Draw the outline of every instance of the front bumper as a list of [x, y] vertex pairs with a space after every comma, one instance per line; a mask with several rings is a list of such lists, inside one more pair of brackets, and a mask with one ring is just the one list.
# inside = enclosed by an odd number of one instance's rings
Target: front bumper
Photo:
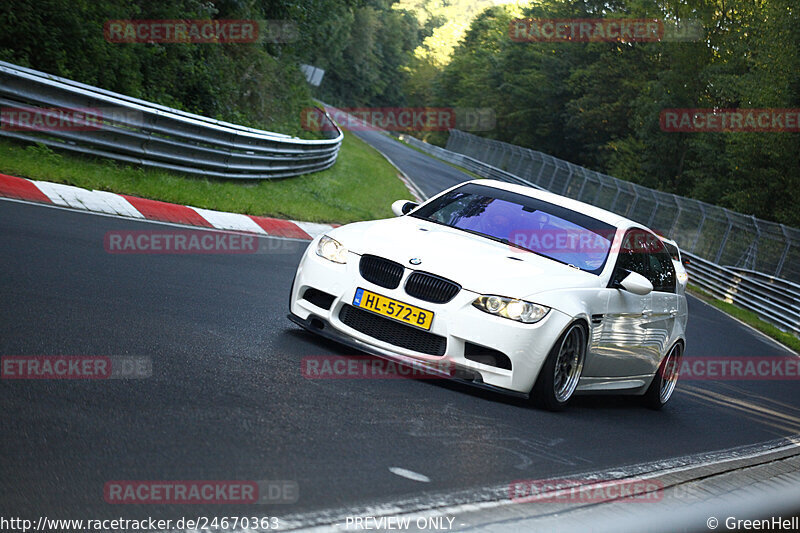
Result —
[[427, 361], [404, 356], [388, 351], [383, 350], [375, 346], [346, 335], [334, 329], [327, 323], [315, 317], [311, 317], [306, 321], [293, 314], [286, 316], [293, 322], [309, 331], [331, 340], [375, 356], [402, 364], [421, 372], [487, 390], [517, 397], [527, 399], [529, 394], [501, 388], [485, 383], [480, 372], [455, 365], [451, 372], [445, 372], [440, 365], [431, 364]]
[[[485, 313], [473, 307], [472, 303], [478, 295], [463, 288], [452, 301], [444, 304], [436, 304], [416, 299], [405, 292], [404, 283], [414, 269], [406, 268], [398, 289], [387, 289], [373, 284], [361, 277], [359, 270], [360, 255], [350, 252], [346, 264], [334, 263], [316, 256], [316, 239], [306, 251], [296, 273], [290, 299], [290, 319], [299, 325], [321, 335], [365, 352], [419, 368], [436, 366], [445, 361], [457, 371], [454, 379], [484, 388], [523, 397], [527, 397], [552, 346], [572, 320], [570, 316], [553, 309], [540, 321], [534, 324], [524, 324]], [[345, 324], [339, 316], [343, 307], [352, 303], [358, 287], [434, 312], [434, 318], [429, 333], [446, 338], [446, 347], [443, 355], [433, 355], [413, 351], [365, 334]], [[478, 362], [464, 357], [467, 342], [504, 353], [511, 362], [511, 370]], [[305, 291], [311, 287], [335, 297], [328, 310], [303, 298]]]

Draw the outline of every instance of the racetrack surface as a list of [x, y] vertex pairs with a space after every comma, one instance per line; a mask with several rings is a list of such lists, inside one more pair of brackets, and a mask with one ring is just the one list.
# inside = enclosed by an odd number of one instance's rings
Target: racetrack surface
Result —
[[[0, 516], [81, 518], [168, 516], [213, 514], [273, 516], [372, 504], [453, 491], [469, 491], [522, 479], [545, 479], [761, 442], [800, 433], [800, 405], [796, 381], [680, 382], [672, 402], [661, 412], [647, 411], [630, 398], [582, 396], [563, 414], [535, 410], [523, 402], [437, 380], [305, 379], [300, 371], [303, 356], [353, 354], [350, 350], [301, 330], [286, 319], [289, 287], [305, 243], [260, 237], [269, 253], [226, 255], [135, 255], [106, 253], [103, 242], [107, 231], [177, 228], [0, 199], [0, 355], [97, 355], [150, 357], [153, 377], [137, 380], [0, 380], [0, 450]], [[114, 480], [296, 480], [301, 494], [296, 504], [249, 506], [108, 505], [103, 500], [104, 483]], [[689, 298], [688, 356], [788, 356], [789, 352], [697, 299]], [[425, 475], [430, 482], [408, 480], [389, 471], [395, 466]], [[398, 144], [389, 155], [396, 163], [418, 153]], [[448, 186], [430, 179], [428, 192]]]
[[447, 188], [461, 182], [474, 179], [475, 178], [447, 164], [411, 148], [386, 134], [376, 131], [359, 131], [353, 133], [389, 157], [396, 166], [412, 179], [417, 186], [426, 196], [430, 197]]

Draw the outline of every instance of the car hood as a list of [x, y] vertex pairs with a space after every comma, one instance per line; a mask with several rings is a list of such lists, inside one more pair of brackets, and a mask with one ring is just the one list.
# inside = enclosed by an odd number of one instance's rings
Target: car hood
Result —
[[[523, 250], [456, 229], [408, 216], [398, 218], [350, 224], [338, 228], [329, 233], [351, 251], [360, 255], [371, 254], [393, 260], [408, 268], [432, 273], [459, 283], [463, 288], [481, 294], [495, 294], [508, 297], [525, 298], [548, 290], [600, 286], [600, 277]], [[410, 259], [420, 259], [420, 265], [410, 265]]]

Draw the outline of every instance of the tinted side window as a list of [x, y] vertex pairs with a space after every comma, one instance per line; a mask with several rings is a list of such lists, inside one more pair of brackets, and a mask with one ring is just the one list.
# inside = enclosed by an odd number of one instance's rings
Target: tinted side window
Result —
[[671, 257], [663, 248], [661, 251], [652, 252], [648, 254], [650, 273], [648, 277], [653, 285], [655, 291], [675, 293], [676, 276]]

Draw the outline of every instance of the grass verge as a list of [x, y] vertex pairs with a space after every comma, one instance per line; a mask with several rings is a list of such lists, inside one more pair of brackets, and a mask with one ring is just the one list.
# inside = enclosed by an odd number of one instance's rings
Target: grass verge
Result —
[[699, 287], [689, 284], [688, 289], [692, 294], [729, 315], [747, 324], [796, 352], [800, 353], [800, 339], [791, 333], [785, 332], [773, 325], [761, 319], [753, 312], [742, 308], [736, 305], [717, 299]]
[[110, 160], [53, 150], [43, 145], [32, 145], [0, 138], [0, 173], [72, 185], [84, 188], [102, 190], [215, 210], [317, 222], [341, 223], [391, 217], [391, 202], [398, 199], [413, 199], [397, 175], [397, 170], [371, 147], [353, 135], [346, 134], [336, 164], [331, 168], [321, 172], [277, 180], [219, 180], [179, 173], [118, 163]]

